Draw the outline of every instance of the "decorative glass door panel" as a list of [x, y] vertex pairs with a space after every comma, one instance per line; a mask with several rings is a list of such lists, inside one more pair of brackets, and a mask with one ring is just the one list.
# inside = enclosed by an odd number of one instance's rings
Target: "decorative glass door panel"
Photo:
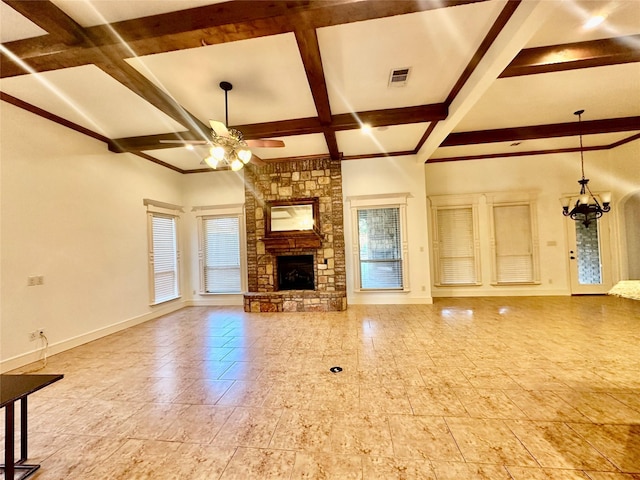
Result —
[[567, 219], [567, 225], [569, 245], [569, 255], [571, 275], [571, 294], [605, 294], [611, 287], [609, 268], [610, 255], [609, 248], [608, 224], [606, 218], [602, 218], [591, 222], [586, 226], [581, 222]]

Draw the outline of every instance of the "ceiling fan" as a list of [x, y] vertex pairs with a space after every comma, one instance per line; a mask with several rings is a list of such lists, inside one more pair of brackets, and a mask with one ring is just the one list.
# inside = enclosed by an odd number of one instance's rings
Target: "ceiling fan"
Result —
[[253, 155], [249, 147], [265, 148], [278, 147], [284, 147], [284, 142], [280, 140], [268, 139], [260, 139], [244, 140], [242, 133], [238, 130], [233, 128], [228, 128], [228, 93], [233, 87], [231, 83], [223, 80], [219, 85], [224, 92], [225, 96], [225, 122], [214, 120], [208, 120], [212, 130], [210, 140], [160, 140], [161, 143], [178, 143], [186, 145], [210, 145], [209, 155], [200, 163], [205, 163], [215, 170], [221, 165], [228, 165], [231, 169], [235, 171], [239, 170], [250, 161]]

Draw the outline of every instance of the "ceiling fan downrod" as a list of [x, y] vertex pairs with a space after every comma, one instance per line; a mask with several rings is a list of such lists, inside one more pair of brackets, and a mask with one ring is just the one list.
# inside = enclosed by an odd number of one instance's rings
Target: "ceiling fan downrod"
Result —
[[231, 83], [226, 81], [222, 81], [219, 85], [221, 89], [225, 92], [225, 125], [228, 129], [229, 124], [228, 119], [228, 93], [233, 87]]

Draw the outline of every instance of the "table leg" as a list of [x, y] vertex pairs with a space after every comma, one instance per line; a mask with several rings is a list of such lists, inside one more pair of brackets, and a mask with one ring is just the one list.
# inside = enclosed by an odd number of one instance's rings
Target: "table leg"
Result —
[[15, 442], [14, 433], [15, 428], [14, 402], [11, 402], [5, 406], [5, 453], [4, 476], [5, 480], [14, 480], [14, 473], [15, 469], [14, 458], [14, 440]]
[[28, 451], [27, 447], [28, 443], [28, 436], [27, 413], [27, 398], [26, 396], [21, 399], [21, 454], [20, 458], [17, 463], [20, 464], [26, 462], [28, 455]]

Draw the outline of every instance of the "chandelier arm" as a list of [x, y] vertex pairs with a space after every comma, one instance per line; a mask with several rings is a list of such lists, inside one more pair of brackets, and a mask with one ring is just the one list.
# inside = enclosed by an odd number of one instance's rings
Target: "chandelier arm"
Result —
[[593, 200], [598, 210], [602, 210], [602, 207], [598, 201], [596, 197], [592, 192], [589, 187], [587, 183], [585, 186], [587, 191], [588, 191], [589, 195]]

